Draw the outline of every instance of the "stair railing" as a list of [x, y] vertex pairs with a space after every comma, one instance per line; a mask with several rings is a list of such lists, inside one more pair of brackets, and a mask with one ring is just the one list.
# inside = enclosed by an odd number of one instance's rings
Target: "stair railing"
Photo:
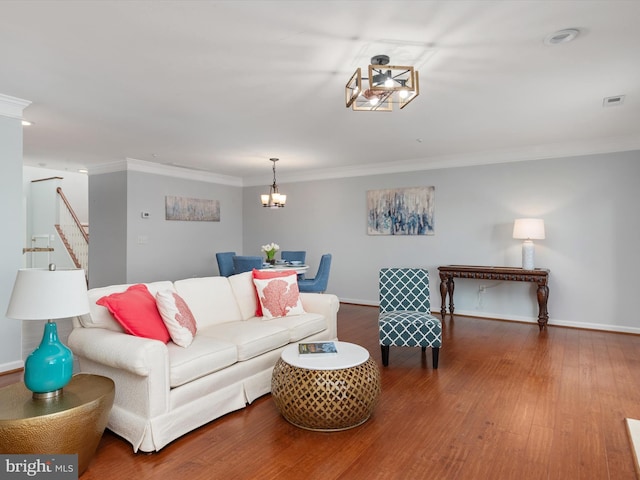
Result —
[[81, 223], [63, 192], [60, 186], [55, 190], [58, 194], [58, 223], [56, 227], [67, 249], [77, 268], [81, 268], [85, 270], [85, 274], [88, 279], [88, 247], [89, 237], [85, 228]]

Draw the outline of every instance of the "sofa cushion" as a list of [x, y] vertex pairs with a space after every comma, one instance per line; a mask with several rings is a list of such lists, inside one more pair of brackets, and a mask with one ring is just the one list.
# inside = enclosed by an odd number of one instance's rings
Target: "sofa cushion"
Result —
[[186, 301], [196, 320], [198, 329], [224, 322], [242, 320], [242, 315], [227, 277], [216, 276], [214, 277], [190, 278], [174, 282], [174, 286], [178, 294]]
[[[78, 317], [81, 325], [86, 328], [103, 328], [119, 332], [124, 332], [123, 328], [110, 313], [107, 308], [96, 304], [96, 300], [113, 293], [123, 292], [133, 284], [122, 284], [103, 287], [93, 288], [88, 291], [90, 313]], [[173, 283], [169, 281], [161, 281], [144, 284], [153, 296], [160, 290], [174, 290]]]
[[269, 279], [260, 279], [254, 278], [254, 282], [258, 294], [258, 298], [262, 308], [262, 315], [267, 318], [281, 317], [289, 315], [297, 315], [305, 313], [300, 298], [297, 280], [297, 276], [294, 271], [291, 274], [286, 276]]
[[170, 335], [158, 311], [155, 299], [144, 284], [137, 284], [131, 286], [123, 292], [115, 293], [99, 298], [95, 304], [106, 307], [121, 325], [126, 333], [141, 337], [159, 340], [166, 343], [170, 340]]
[[[286, 277], [293, 275], [296, 275], [296, 282], [297, 280], [297, 275], [292, 271], [265, 271], [254, 269], [253, 268], [252, 273], [253, 279], [266, 280], [275, 278]], [[254, 281], [254, 286], [256, 302], [255, 316], [260, 317], [264, 315], [262, 308], [262, 304], [260, 300], [260, 294], [257, 286]], [[268, 316], [273, 317], [273, 314]]]
[[257, 298], [255, 286], [253, 282], [252, 272], [245, 272], [230, 276], [228, 279], [241, 312], [243, 321], [254, 317], [256, 312]]
[[287, 329], [274, 323], [264, 322], [257, 319], [255, 320], [229, 322], [212, 325], [204, 329], [199, 328], [198, 337], [202, 335], [220, 340], [226, 342], [235, 344], [237, 351], [239, 361], [244, 361], [285, 345], [289, 343], [290, 334]]
[[273, 325], [277, 325], [287, 329], [290, 335], [289, 342], [295, 342], [314, 334], [325, 330], [328, 326], [327, 320], [323, 315], [315, 313], [307, 313], [300, 315], [294, 315], [262, 320], [265, 322]]
[[167, 346], [170, 366], [170, 387], [174, 388], [211, 373], [220, 370], [237, 362], [237, 349], [233, 344], [197, 334], [188, 348], [183, 348], [170, 342]]
[[156, 305], [164, 323], [174, 343], [185, 348], [189, 346], [192, 342], [197, 330], [196, 322], [191, 311], [185, 301], [176, 292], [167, 290], [156, 293]]

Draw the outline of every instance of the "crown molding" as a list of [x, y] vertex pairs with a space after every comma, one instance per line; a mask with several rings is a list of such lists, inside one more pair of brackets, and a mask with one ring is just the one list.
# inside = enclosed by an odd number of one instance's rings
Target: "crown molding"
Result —
[[155, 163], [132, 158], [128, 158], [115, 162], [89, 167], [89, 175], [92, 175], [125, 171], [134, 171], [153, 174], [217, 184], [242, 187], [243, 183], [241, 178], [213, 173], [208, 171], [198, 170], [175, 166]]
[[0, 94], [0, 115], [12, 118], [21, 119], [23, 118], [23, 112], [24, 108], [28, 107], [32, 102], [30, 101], [2, 94]]
[[[402, 173], [440, 169], [454, 168], [559, 158], [640, 150], [640, 135], [621, 137], [611, 137], [586, 142], [582, 141], [530, 146], [516, 149], [505, 149], [450, 155], [435, 156], [418, 159], [377, 164], [359, 165], [313, 170], [285, 175], [278, 173], [278, 184], [287, 183]], [[130, 158], [115, 162], [89, 167], [89, 175], [127, 171], [135, 171], [224, 185], [240, 187], [265, 185], [264, 175], [243, 178], [218, 174], [212, 172], [156, 163]]]
[[[590, 142], [565, 142], [552, 144], [536, 145], [513, 149], [503, 149], [480, 152], [436, 156], [404, 161], [321, 169], [299, 173], [278, 174], [278, 184], [331, 179], [412, 172], [418, 171], [486, 165], [569, 157], [640, 150], [640, 135], [619, 137], [610, 137], [603, 139], [596, 139]], [[265, 184], [264, 177], [244, 177], [244, 186], [257, 186]]]

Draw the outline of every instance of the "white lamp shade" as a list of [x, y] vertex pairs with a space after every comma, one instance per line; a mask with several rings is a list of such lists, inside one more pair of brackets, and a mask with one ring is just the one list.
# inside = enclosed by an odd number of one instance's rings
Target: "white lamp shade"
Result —
[[522, 218], [520, 219], [516, 219], [514, 223], [513, 234], [513, 238], [518, 239], [545, 239], [545, 233], [544, 222], [542, 219], [526, 218]]
[[84, 270], [19, 269], [17, 275], [6, 315], [7, 317], [20, 320], [45, 320], [66, 318], [89, 313], [89, 305]]

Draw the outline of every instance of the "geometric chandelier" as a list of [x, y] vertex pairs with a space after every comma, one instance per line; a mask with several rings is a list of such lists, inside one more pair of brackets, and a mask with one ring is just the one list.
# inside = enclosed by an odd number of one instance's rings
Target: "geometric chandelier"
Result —
[[[371, 58], [371, 63], [368, 67], [368, 78], [363, 78], [359, 67], [346, 84], [345, 91], [346, 108], [351, 107], [356, 111], [392, 111], [394, 102], [402, 109], [419, 95], [419, 83], [418, 72], [411, 66], [396, 66], [388, 65], [390, 60], [387, 55], [377, 55]], [[368, 86], [363, 84], [363, 81], [368, 81]]]
[[286, 199], [287, 196], [279, 193], [277, 184], [276, 183], [276, 162], [280, 159], [276, 158], [270, 158], [270, 161], [273, 162], [273, 182], [270, 188], [269, 194], [261, 194], [261, 202], [263, 207], [274, 208], [281, 208], [285, 207]]

